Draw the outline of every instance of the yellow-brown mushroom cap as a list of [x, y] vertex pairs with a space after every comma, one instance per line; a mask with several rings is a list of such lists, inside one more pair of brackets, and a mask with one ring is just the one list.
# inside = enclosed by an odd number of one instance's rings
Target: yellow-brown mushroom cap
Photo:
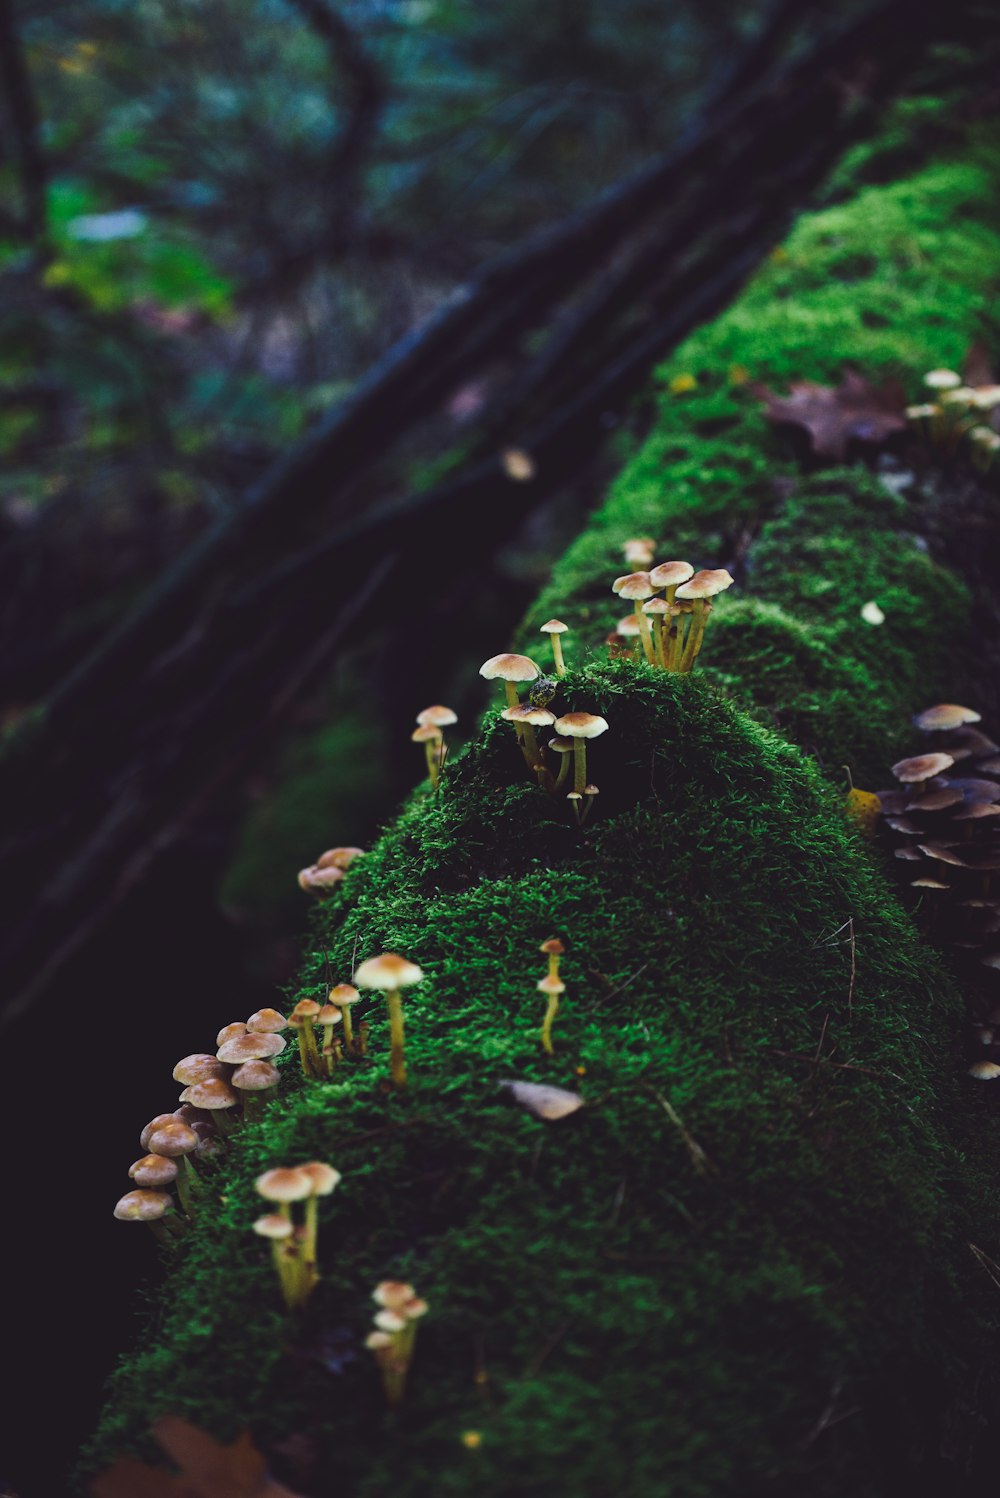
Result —
[[981, 714], [973, 710], [957, 704], [944, 703], [933, 706], [916, 715], [913, 719], [915, 726], [925, 731], [946, 730], [981, 721]]
[[315, 1019], [319, 1013], [321, 1006], [317, 1001], [310, 999], [303, 999], [298, 1002], [293, 1009], [291, 1019], [296, 1020]]
[[538, 991], [551, 995], [557, 995], [565, 992], [565, 985], [560, 979], [547, 976], [537, 982], [536, 986]]
[[411, 734], [411, 742], [417, 743], [432, 742], [440, 742], [442, 737], [440, 729], [430, 724], [424, 724], [414, 729]]
[[314, 867], [323, 870], [330, 868], [335, 868], [345, 871], [359, 857], [364, 856], [365, 850], [355, 846], [338, 846], [327, 850], [317, 859]]
[[519, 682], [534, 681], [541, 673], [537, 665], [526, 656], [508, 653], [504, 653], [490, 658], [479, 668], [479, 673], [484, 679], [491, 680], [499, 679], [504, 681]]
[[590, 739], [599, 736], [608, 730], [609, 726], [606, 720], [602, 717], [584, 712], [571, 712], [558, 719], [555, 724], [556, 733], [564, 737]]
[[240, 1091], [263, 1091], [277, 1086], [280, 1080], [280, 1071], [269, 1061], [262, 1058], [254, 1058], [246, 1062], [234, 1071], [231, 1080], [231, 1086]]
[[137, 1187], [144, 1189], [157, 1189], [169, 1185], [177, 1176], [178, 1168], [173, 1158], [150, 1152], [134, 1162], [128, 1169], [129, 1178], [136, 1182]]
[[962, 382], [961, 377], [957, 372], [947, 369], [940, 368], [929, 371], [925, 374], [923, 382], [929, 389], [942, 390], [952, 389], [961, 386]]
[[373, 1292], [373, 1299], [381, 1306], [388, 1309], [394, 1309], [415, 1297], [416, 1292], [413, 1286], [406, 1282], [391, 1280], [386, 1280], [379, 1283]]
[[501, 717], [505, 720], [517, 723], [526, 723], [532, 726], [546, 727], [555, 723], [555, 715], [547, 709], [531, 707], [530, 705], [524, 705], [514, 708], [507, 708], [501, 713]]
[[227, 1081], [220, 1079], [210, 1079], [186, 1088], [181, 1094], [181, 1101], [189, 1103], [196, 1107], [213, 1111], [229, 1109], [239, 1102], [238, 1094]]
[[654, 589], [650, 581], [650, 573], [643, 571], [639, 571], [615, 580], [611, 590], [627, 600], [644, 600], [652, 596]]
[[297, 1168], [308, 1177], [311, 1183], [311, 1195], [322, 1196], [330, 1194], [340, 1182], [342, 1178], [341, 1173], [324, 1162], [312, 1161]]
[[199, 1138], [196, 1132], [188, 1125], [175, 1118], [170, 1124], [165, 1124], [151, 1133], [148, 1141], [150, 1153], [173, 1158], [191, 1153], [198, 1148]]
[[733, 584], [734, 580], [728, 570], [721, 569], [705, 569], [696, 573], [685, 583], [677, 589], [675, 597], [691, 600], [712, 597], [727, 589]]
[[686, 582], [694, 576], [695, 570], [690, 563], [683, 561], [667, 561], [652, 568], [649, 573], [651, 584], [657, 589], [681, 584]]
[[142, 1149], [147, 1150], [150, 1135], [157, 1129], [169, 1123], [176, 1121], [176, 1116], [173, 1112], [158, 1114], [144, 1126], [141, 1132], [139, 1142]]
[[416, 719], [418, 726], [432, 726], [440, 728], [452, 725], [458, 721], [457, 715], [453, 710], [442, 704], [434, 704], [418, 712]]
[[275, 1167], [261, 1174], [255, 1181], [255, 1188], [259, 1194], [267, 1200], [286, 1203], [302, 1200], [311, 1195], [313, 1190], [311, 1178], [300, 1167]]
[[216, 1039], [217, 1048], [224, 1044], [231, 1039], [238, 1035], [247, 1033], [248, 1026], [243, 1022], [233, 1022], [222, 1027], [217, 1034]]
[[642, 612], [647, 615], [670, 615], [677, 612], [676, 606], [659, 597], [653, 597], [642, 605]]
[[172, 1199], [166, 1192], [147, 1190], [135, 1190], [127, 1193], [119, 1199], [114, 1210], [114, 1215], [117, 1220], [150, 1222], [163, 1217], [173, 1207]]
[[276, 1033], [288, 1027], [288, 1019], [273, 1008], [264, 1008], [251, 1015], [247, 1022], [247, 1032], [262, 1033]]
[[918, 783], [932, 778], [953, 765], [954, 761], [953, 756], [943, 753], [931, 753], [902, 759], [891, 767], [891, 772], [896, 779], [905, 784]]
[[558, 737], [554, 737], [548, 741], [548, 746], [554, 753], [561, 754], [571, 753], [573, 750], [573, 744], [571, 739]]
[[206, 1053], [195, 1053], [185, 1057], [175, 1065], [172, 1074], [173, 1079], [185, 1086], [213, 1077], [228, 1077], [228, 1071], [223, 1061]]
[[385, 953], [362, 962], [353, 975], [354, 984], [361, 989], [390, 991], [422, 982], [424, 975], [419, 966], [394, 953]]
[[298, 871], [297, 878], [298, 885], [303, 891], [308, 892], [331, 888], [341, 881], [344, 877], [344, 870], [335, 866], [320, 868], [317, 864]]
[[968, 1067], [968, 1075], [980, 1080], [994, 1080], [1000, 1077], [1000, 1065], [993, 1062], [978, 1062]]
[[637, 614], [631, 614], [619, 620], [616, 626], [616, 632], [620, 635], [627, 638], [641, 635], [641, 628]]
[[234, 1037], [218, 1049], [218, 1060], [229, 1065], [241, 1066], [245, 1062], [256, 1059], [264, 1059], [280, 1054], [285, 1048], [286, 1043], [282, 1036], [268, 1032], [249, 1032], [245, 1035]]
[[546, 955], [561, 955], [565, 953], [565, 947], [562, 941], [558, 938], [549, 938], [540, 945], [539, 951]]
[[563, 633], [568, 631], [569, 626], [557, 619], [551, 619], [541, 626], [539, 631], [550, 635]]
[[328, 1003], [322, 1007], [316, 1021], [319, 1026], [326, 1029], [343, 1023], [343, 1012], [338, 1006]]
[[361, 996], [356, 988], [349, 984], [339, 984], [331, 988], [328, 997], [328, 1002], [342, 1008], [350, 1006], [360, 1001]]

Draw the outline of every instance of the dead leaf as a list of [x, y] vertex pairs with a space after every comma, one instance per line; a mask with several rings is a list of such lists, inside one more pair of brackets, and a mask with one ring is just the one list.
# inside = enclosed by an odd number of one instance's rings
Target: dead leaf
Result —
[[897, 381], [888, 381], [878, 387], [857, 371], [847, 370], [839, 387], [828, 387], [809, 381], [791, 382], [789, 397], [780, 397], [766, 386], [755, 386], [756, 393], [763, 399], [767, 418], [775, 423], [801, 426], [808, 431], [816, 455], [842, 460], [851, 442], [879, 445], [894, 433], [905, 428], [906, 395]]
[[585, 1100], [575, 1092], [544, 1084], [536, 1084], [506, 1079], [500, 1083], [501, 1088], [509, 1091], [514, 1100], [535, 1117], [548, 1121], [553, 1121], [570, 1115], [585, 1105]]
[[853, 787], [847, 794], [845, 804], [847, 814], [864, 836], [870, 838], [874, 837], [879, 816], [881, 815], [881, 799], [874, 793]]
[[154, 1422], [151, 1431], [157, 1443], [180, 1469], [180, 1476], [174, 1476], [129, 1458], [123, 1458], [90, 1484], [96, 1498], [299, 1498], [287, 1488], [268, 1477], [264, 1457], [256, 1450], [249, 1432], [244, 1431], [231, 1445], [226, 1446], [181, 1417], [167, 1415]]

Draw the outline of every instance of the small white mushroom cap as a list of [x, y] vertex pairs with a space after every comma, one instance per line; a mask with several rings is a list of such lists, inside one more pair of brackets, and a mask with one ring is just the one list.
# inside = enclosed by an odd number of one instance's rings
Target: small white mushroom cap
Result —
[[726, 569], [705, 569], [696, 573], [685, 583], [678, 587], [674, 597], [689, 600], [711, 597], [727, 589], [733, 584], [734, 579]]
[[440, 728], [452, 725], [458, 721], [457, 714], [452, 710], [444, 705], [436, 704], [424, 709], [417, 715], [416, 720], [418, 726], [429, 726]]
[[695, 570], [692, 565], [684, 561], [669, 561], [657, 565], [650, 570], [649, 575], [651, 584], [657, 589], [670, 586], [683, 584], [693, 577]]
[[608, 730], [609, 726], [606, 720], [598, 715], [581, 712], [571, 712], [556, 720], [555, 725], [557, 734], [564, 737], [589, 739], [596, 738]]
[[569, 626], [557, 619], [551, 619], [540, 627], [539, 632], [550, 634], [560, 634], [568, 631]]
[[255, 1181], [255, 1187], [258, 1193], [267, 1200], [283, 1203], [288, 1203], [304, 1199], [312, 1194], [312, 1183], [310, 1177], [298, 1167], [275, 1167], [261, 1174]]
[[259, 1235], [274, 1240], [278, 1240], [290, 1237], [294, 1230], [292, 1222], [286, 1217], [277, 1213], [262, 1215], [253, 1223], [253, 1231]]
[[172, 1200], [168, 1193], [154, 1190], [135, 1190], [127, 1193], [119, 1199], [114, 1210], [114, 1215], [117, 1220], [148, 1222], [158, 1220], [172, 1209]]
[[479, 668], [479, 673], [484, 679], [491, 680], [497, 679], [514, 682], [534, 681], [541, 673], [537, 665], [526, 656], [508, 653], [504, 653], [490, 658]]

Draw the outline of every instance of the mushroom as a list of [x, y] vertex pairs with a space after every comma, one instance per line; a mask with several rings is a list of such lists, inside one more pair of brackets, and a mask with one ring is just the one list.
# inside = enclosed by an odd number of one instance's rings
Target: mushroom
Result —
[[250, 1060], [270, 1058], [283, 1052], [285, 1048], [285, 1040], [277, 1033], [260, 1031], [248, 1032], [225, 1042], [219, 1049], [217, 1056], [218, 1061], [229, 1066], [239, 1066]]
[[976, 1062], [968, 1068], [968, 1074], [979, 1080], [994, 1080], [1000, 1077], [1000, 1066], [996, 1062]]
[[560, 678], [566, 676], [566, 670], [560, 637], [564, 633], [568, 631], [568, 626], [560, 620], [553, 618], [541, 626], [539, 632], [545, 633], [549, 636], [552, 649], [554, 666], [557, 674]]
[[307, 893], [317, 894], [338, 884], [344, 878], [344, 870], [334, 865], [323, 868], [314, 865], [298, 871], [297, 880], [300, 888]]
[[296, 1004], [289, 1018], [289, 1023], [296, 1032], [302, 1069], [305, 1077], [322, 1077], [324, 1072], [312, 1024], [319, 1014], [321, 1006], [314, 1000], [304, 999]]
[[980, 713], [956, 704], [938, 704], [919, 713], [912, 720], [916, 727], [926, 732], [947, 730], [982, 721]]
[[[631, 602], [641, 602], [651, 598], [655, 590], [650, 581], [650, 574], [644, 570], [616, 579], [611, 589], [621, 597]], [[639, 610], [636, 615], [646, 661], [654, 665], [654, 649], [649, 619]]]
[[406, 1086], [406, 1070], [404, 1060], [404, 1025], [401, 995], [402, 989], [421, 982], [424, 976], [419, 966], [394, 953], [386, 953], [363, 961], [353, 975], [353, 982], [360, 989], [380, 991], [386, 994], [390, 1023], [392, 1080], [398, 1089]]
[[277, 1033], [288, 1027], [288, 1020], [276, 1010], [272, 1008], [264, 1008], [251, 1015], [247, 1022], [247, 1028], [248, 1032], [265, 1033]]
[[411, 734], [411, 742], [423, 744], [425, 752], [425, 763], [432, 788], [436, 791], [439, 783], [440, 770], [443, 762], [444, 744], [441, 730], [431, 724], [417, 726]]
[[535, 734], [535, 727], [549, 727], [555, 723], [555, 715], [547, 708], [528, 705], [520, 705], [513, 708], [508, 707], [502, 711], [501, 717], [515, 725], [526, 763], [543, 789], [551, 789], [552, 777], [546, 765]]
[[702, 569], [676, 589], [675, 598], [691, 601], [693, 608], [693, 618], [677, 669], [682, 673], [690, 672], [699, 654], [711, 605], [709, 600], [732, 585], [734, 580], [727, 569]]
[[961, 376], [955, 372], [941, 367], [930, 371], [925, 374], [923, 382], [928, 388], [937, 391], [941, 391], [954, 389], [962, 385]]
[[323, 1043], [321, 1051], [321, 1059], [327, 1076], [332, 1076], [336, 1065], [339, 1061], [342, 1053], [342, 1047], [333, 1032], [335, 1026], [343, 1023], [343, 1013], [337, 1006], [328, 1003], [320, 1008], [316, 1021], [323, 1034]]
[[942, 771], [951, 767], [955, 763], [951, 755], [942, 753], [930, 753], [903, 759], [891, 767], [891, 772], [896, 779], [906, 785], [922, 786], [926, 782], [940, 775]]
[[[308, 1199], [313, 1189], [312, 1180], [300, 1167], [275, 1167], [257, 1176], [254, 1189], [267, 1201], [277, 1205], [279, 1217], [287, 1222], [290, 1232], [280, 1235], [285, 1241], [285, 1250], [281, 1260], [275, 1259], [284, 1299], [291, 1310], [304, 1303], [303, 1293], [306, 1281], [298, 1236], [294, 1232], [291, 1208], [294, 1202]], [[278, 1232], [265, 1234], [278, 1239]]]
[[354, 1037], [351, 1014], [351, 1007], [360, 1001], [360, 995], [357, 989], [351, 985], [346, 983], [334, 986], [330, 991], [328, 997], [328, 1004], [335, 1005], [340, 1009], [343, 1020], [343, 1032], [345, 1052], [350, 1056], [354, 1047]]
[[434, 704], [418, 713], [416, 720], [419, 729], [431, 728], [437, 731], [436, 747], [431, 747], [436, 743], [432, 737], [418, 738], [416, 733], [410, 736], [414, 742], [424, 742], [429, 776], [433, 787], [436, 791], [440, 772], [447, 757], [447, 747], [443, 730], [458, 721], [457, 715], [452, 709], [440, 704]]
[[252, 1058], [236, 1068], [231, 1077], [231, 1085], [243, 1095], [244, 1117], [248, 1120], [261, 1117], [266, 1103], [276, 1093], [281, 1074], [273, 1063], [263, 1058]]
[[318, 1197], [331, 1194], [342, 1179], [341, 1173], [324, 1162], [314, 1161], [297, 1168], [308, 1177], [311, 1184], [311, 1190], [305, 1205], [305, 1228], [302, 1251], [304, 1280], [303, 1299], [307, 1298], [318, 1281], [317, 1260]]
[[180, 1094], [180, 1101], [210, 1112], [215, 1125], [221, 1135], [231, 1134], [236, 1125], [236, 1117], [230, 1113], [239, 1101], [239, 1096], [227, 1080], [220, 1079], [210, 1079], [190, 1085]]
[[507, 653], [493, 656], [480, 667], [479, 674], [486, 680], [499, 680], [503, 683], [507, 706], [512, 708], [520, 705], [515, 683], [532, 682], [542, 674], [536, 664], [525, 656]]
[[315, 868], [322, 870], [330, 868], [336, 868], [342, 871], [346, 871], [358, 857], [364, 856], [365, 850], [355, 846], [338, 846], [324, 851], [316, 861]]
[[248, 1026], [242, 1022], [233, 1022], [221, 1028], [216, 1037], [216, 1041], [217, 1047], [220, 1047], [235, 1036], [247, 1033]]
[[221, 1059], [206, 1053], [195, 1053], [184, 1058], [174, 1067], [172, 1075], [174, 1080], [186, 1086], [211, 1078], [227, 1078], [230, 1070]]
[[572, 793], [577, 821], [581, 825], [592, 802], [588, 801], [581, 814], [580, 803], [587, 785], [585, 740], [595, 738], [608, 730], [609, 725], [603, 717], [585, 712], [571, 712], [558, 719], [555, 724], [557, 734], [574, 742], [574, 788]]
[[672, 619], [679, 611], [675, 605], [659, 597], [653, 597], [642, 605], [641, 613], [651, 620], [653, 635], [653, 645], [654, 663], [666, 667], [665, 624], [667, 618]]
[[172, 1235], [182, 1234], [184, 1230], [174, 1215], [173, 1202], [168, 1193], [155, 1190], [133, 1190], [122, 1196], [114, 1208], [115, 1219], [132, 1222], [136, 1221], [148, 1224], [159, 1242], [167, 1242]]
[[150, 1136], [158, 1128], [176, 1121], [176, 1116], [173, 1112], [157, 1114], [143, 1129], [139, 1137], [140, 1146], [144, 1151], [148, 1150]]
[[622, 549], [625, 562], [631, 566], [639, 568], [647, 567], [652, 563], [655, 552], [655, 540], [650, 537], [637, 537], [626, 540], [622, 545]]
[[174, 1159], [155, 1153], [143, 1155], [130, 1166], [128, 1172], [129, 1178], [133, 1180], [138, 1188], [156, 1190], [169, 1186], [177, 1177], [178, 1167]]
[[[411, 1286], [392, 1281], [383, 1281], [372, 1294], [381, 1308], [374, 1317], [376, 1330], [369, 1335], [365, 1345], [374, 1353], [380, 1369], [386, 1401], [392, 1407], [398, 1406], [403, 1397], [408, 1368], [413, 1356], [418, 1321], [429, 1309], [428, 1303], [416, 1295]], [[405, 1298], [400, 1294], [408, 1291]]]
[[294, 1241], [294, 1227], [289, 1218], [278, 1213], [271, 1213], [260, 1217], [253, 1223], [253, 1232], [271, 1241], [273, 1260], [284, 1300], [289, 1307], [294, 1306], [294, 1293], [297, 1253], [297, 1247]]
[[554, 1050], [551, 1038], [552, 1026], [559, 1009], [559, 996], [565, 992], [565, 985], [558, 977], [546, 976], [537, 983], [537, 990], [546, 995], [548, 1002], [541, 1032], [541, 1045], [547, 1054], [554, 1055]]
[[177, 1161], [176, 1185], [182, 1206], [189, 1217], [194, 1217], [196, 1209], [195, 1195], [201, 1185], [191, 1156], [197, 1152], [201, 1142], [198, 1135], [191, 1126], [174, 1118], [170, 1123], [153, 1130], [149, 1137], [149, 1153], [166, 1157]]
[[558, 774], [555, 778], [552, 789], [555, 794], [561, 789], [568, 775], [574, 746], [571, 739], [556, 736], [548, 741], [548, 748], [560, 757], [561, 761]]

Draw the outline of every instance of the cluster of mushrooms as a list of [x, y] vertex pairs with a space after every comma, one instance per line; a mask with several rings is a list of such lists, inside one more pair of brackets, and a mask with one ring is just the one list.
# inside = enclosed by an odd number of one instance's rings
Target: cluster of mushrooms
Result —
[[453, 709], [441, 704], [434, 704], [422, 710], [416, 717], [417, 726], [411, 735], [411, 741], [424, 746], [427, 771], [432, 788], [436, 791], [439, 785], [440, 773], [447, 759], [448, 748], [444, 736], [444, 729], [459, 721]]
[[953, 452], [964, 442], [968, 443], [974, 465], [984, 472], [991, 466], [1000, 450], [1000, 433], [996, 426], [1000, 409], [1000, 385], [991, 383], [974, 386], [966, 383], [957, 372], [942, 368], [929, 371], [924, 377], [924, 383], [935, 399], [906, 407], [907, 418], [937, 446]]
[[[913, 721], [927, 740], [925, 752], [900, 761], [891, 768], [898, 785], [878, 793], [884, 824], [890, 831], [894, 854], [914, 876], [908, 884], [922, 899], [930, 930], [952, 953], [974, 1000], [973, 1029], [976, 1059], [970, 1074], [984, 1081], [1000, 1077], [1000, 1014], [1000, 890], [996, 887], [1000, 864], [1000, 746], [977, 726], [981, 719], [977, 711], [957, 704], [937, 704], [918, 714]], [[983, 1060], [981, 1046], [989, 1047]]]
[[[257, 1118], [278, 1089], [280, 1074], [272, 1059], [286, 1048], [280, 1033], [289, 1022], [274, 1009], [266, 1008], [253, 1013], [246, 1022], [232, 1022], [218, 1031], [216, 1054], [195, 1053], [182, 1058], [173, 1069], [173, 1079], [182, 1086], [177, 1110], [156, 1115], [142, 1130], [139, 1144], [146, 1153], [132, 1164], [128, 1173], [136, 1186], [117, 1202], [114, 1214], [118, 1220], [148, 1222], [161, 1242], [185, 1231], [206, 1188], [201, 1168], [219, 1157], [242, 1117]], [[178, 1215], [169, 1187], [175, 1186], [181, 1211]]]
[[372, 1296], [379, 1308], [374, 1317], [374, 1329], [366, 1338], [366, 1346], [374, 1355], [380, 1371], [386, 1400], [391, 1407], [397, 1406], [403, 1397], [408, 1369], [413, 1356], [418, 1323], [429, 1308], [428, 1303], [419, 1297], [413, 1286], [405, 1282], [386, 1280], [376, 1286]]
[[[273, 1209], [257, 1219], [253, 1225], [254, 1232], [271, 1242], [274, 1265], [283, 1297], [288, 1308], [294, 1310], [304, 1307], [319, 1279], [317, 1263], [318, 1198], [331, 1194], [342, 1178], [340, 1173], [325, 1162], [314, 1161], [300, 1166], [272, 1168], [257, 1177], [255, 1186], [258, 1193]], [[302, 1222], [295, 1222], [292, 1211], [294, 1203], [305, 1203]]]
[[347, 870], [358, 856], [363, 856], [365, 850], [351, 846], [343, 846], [326, 850], [313, 865], [298, 871], [298, 884], [303, 891], [314, 894], [321, 894], [329, 890], [342, 880]]
[[654, 543], [649, 537], [631, 538], [624, 546], [626, 562], [643, 568], [615, 579], [611, 591], [634, 606], [634, 611], [620, 620], [606, 642], [613, 656], [632, 655], [638, 639], [642, 653], [649, 665], [680, 674], [690, 673], [700, 652], [714, 598], [733, 584], [734, 579], [725, 568], [695, 570], [687, 561], [669, 561], [653, 565]]

